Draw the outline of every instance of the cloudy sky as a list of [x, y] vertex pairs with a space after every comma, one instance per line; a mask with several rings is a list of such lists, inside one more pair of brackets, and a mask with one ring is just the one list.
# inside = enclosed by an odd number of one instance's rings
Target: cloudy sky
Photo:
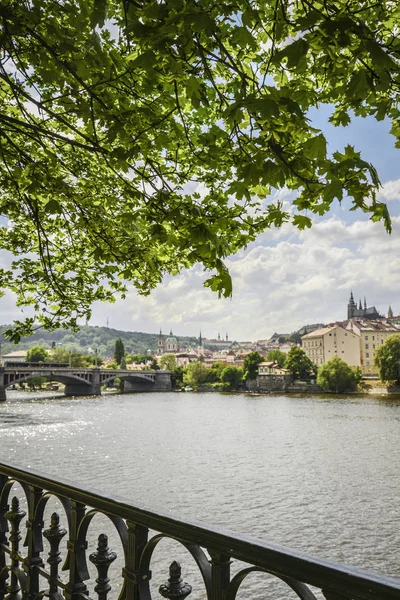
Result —
[[[326, 123], [327, 113], [320, 111], [313, 115], [314, 123], [323, 129], [328, 139], [330, 151], [341, 150], [349, 142], [362, 152], [364, 159], [372, 162], [378, 171], [383, 185], [380, 199], [387, 202], [393, 221], [393, 234], [389, 236], [381, 223], [373, 223], [361, 212], [349, 212], [345, 205], [336, 204], [331, 212], [322, 218], [316, 217], [310, 230], [299, 232], [289, 225], [266, 232], [245, 250], [230, 258], [227, 263], [233, 278], [233, 298], [221, 299], [202, 284], [208, 275], [200, 267], [196, 267], [174, 278], [169, 277], [148, 297], [139, 297], [133, 289], [124, 301], [118, 299], [114, 305], [99, 304], [94, 307], [91, 325], [106, 325], [121, 330], [151, 332], [172, 330], [177, 335], [198, 335], [200, 328], [204, 337], [228, 336], [232, 340], [249, 340], [264, 339], [276, 332], [290, 332], [305, 324], [321, 322], [325, 323], [346, 318], [349, 294], [352, 289], [356, 300], [366, 297], [368, 305], [374, 305], [385, 315], [390, 304], [395, 314], [400, 314], [399, 276], [400, 272], [400, 151], [394, 148], [394, 139], [389, 133], [390, 123], [371, 120], [355, 120], [346, 128], [333, 128]], [[0, 323], [8, 323], [21, 316], [10, 297], [0, 300]], [[289, 205], [291, 195], [280, 192], [282, 200]]]

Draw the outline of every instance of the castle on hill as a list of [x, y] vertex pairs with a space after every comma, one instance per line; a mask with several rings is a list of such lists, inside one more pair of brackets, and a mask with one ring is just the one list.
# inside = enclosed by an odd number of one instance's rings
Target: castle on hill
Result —
[[347, 309], [347, 319], [364, 319], [373, 320], [383, 318], [383, 316], [379, 314], [375, 306], [367, 307], [366, 299], [364, 296], [364, 306], [363, 306], [360, 298], [359, 302], [359, 306], [354, 300], [353, 293], [351, 292], [350, 298]]

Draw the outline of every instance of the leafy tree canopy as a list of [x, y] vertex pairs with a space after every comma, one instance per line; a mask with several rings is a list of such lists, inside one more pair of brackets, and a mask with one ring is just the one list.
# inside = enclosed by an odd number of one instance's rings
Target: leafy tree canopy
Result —
[[360, 371], [353, 368], [344, 361], [338, 357], [334, 357], [318, 368], [317, 383], [320, 387], [326, 391], [341, 393], [354, 390], [359, 382], [360, 378]]
[[195, 361], [187, 366], [186, 371], [183, 376], [183, 383], [190, 386], [197, 387], [209, 381], [210, 375], [209, 370], [203, 363], [199, 361]]
[[302, 379], [303, 378], [308, 378], [312, 374], [316, 373], [316, 366], [308, 357], [303, 349], [294, 345], [289, 351], [287, 357], [286, 361], [285, 366], [290, 372], [294, 377]]
[[125, 350], [124, 345], [120, 337], [115, 342], [114, 357], [117, 364], [118, 365], [120, 365], [123, 357], [125, 356]]
[[168, 370], [172, 371], [177, 367], [176, 358], [174, 354], [166, 353], [161, 356], [158, 360], [159, 365], [161, 369]]
[[48, 353], [46, 349], [40, 346], [35, 346], [28, 350], [26, 358], [27, 362], [42, 362], [46, 361], [48, 357]]
[[235, 390], [239, 389], [242, 383], [243, 379], [243, 370], [234, 366], [227, 366], [221, 373], [220, 379], [227, 389]]
[[286, 353], [283, 352], [278, 349], [274, 349], [276, 350], [270, 350], [267, 355], [267, 361], [275, 361], [280, 367], [284, 367], [287, 356]]
[[258, 364], [264, 361], [264, 357], [258, 352], [254, 351], [245, 356], [243, 363], [244, 379], [247, 380], [252, 379], [256, 379], [258, 372]]
[[[199, 261], [211, 274], [204, 284], [220, 294], [231, 295], [231, 280], [223, 260], [268, 228], [290, 221], [300, 229], [311, 226], [311, 216], [327, 213], [333, 201], [349, 196], [351, 204], [391, 227], [386, 206], [377, 200], [378, 174], [351, 144], [328, 153], [325, 135], [313, 126], [309, 110], [322, 104], [332, 106], [331, 124], [348, 125], [352, 114], [392, 120], [396, 146], [400, 144], [399, 106], [400, 42], [397, 31], [400, 14], [397, 2], [362, 0], [264, 2], [260, 0], [137, 1], [107, 0], [11, 0], [1, 3], [0, 125], [1, 187], [0, 210], [9, 222], [0, 228], [0, 247], [15, 256], [12, 267], [0, 269], [0, 285], [16, 293], [19, 305], [32, 305], [36, 316], [17, 323], [10, 335], [15, 341], [40, 321], [45, 327], [76, 326], [78, 316], [89, 318], [91, 305], [96, 300], [114, 300], [115, 293], [125, 294], [129, 281], [144, 295], [160, 282], [164, 273], [175, 274]], [[279, 201], [266, 200], [273, 190], [285, 187], [296, 192], [292, 213], [286, 212]]]
[[381, 381], [395, 381], [400, 384], [400, 336], [394, 335], [388, 338], [383, 345], [380, 346], [376, 352], [375, 357], [375, 363], [379, 369], [379, 373]]

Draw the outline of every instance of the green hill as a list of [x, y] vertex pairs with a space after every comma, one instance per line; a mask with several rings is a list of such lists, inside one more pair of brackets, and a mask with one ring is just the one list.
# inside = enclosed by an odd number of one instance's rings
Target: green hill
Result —
[[[32, 336], [24, 338], [17, 346], [4, 339], [3, 332], [11, 327], [3, 324], [0, 328], [0, 340], [3, 355], [13, 351], [28, 349], [33, 346], [39, 345], [48, 349], [52, 347], [53, 343], [68, 350], [86, 353], [93, 352], [96, 348], [100, 356], [107, 357], [113, 357], [116, 339], [121, 338], [127, 353], [145, 353], [149, 350], [153, 353], [157, 350], [158, 334], [151, 334], [139, 332], [130, 332], [113, 329], [108, 327], [90, 326], [82, 326], [78, 332], [66, 330], [58, 330], [50, 332], [40, 329]], [[178, 337], [180, 348], [186, 348], [196, 346], [198, 342], [197, 337]]]

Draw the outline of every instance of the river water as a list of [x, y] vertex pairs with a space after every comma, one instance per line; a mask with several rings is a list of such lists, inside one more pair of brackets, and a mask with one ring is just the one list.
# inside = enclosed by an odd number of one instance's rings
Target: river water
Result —
[[86, 398], [45, 397], [26, 393], [8, 391], [8, 402], [0, 404], [0, 458], [22, 467], [29, 467], [127, 498], [131, 502], [168, 511], [174, 515], [213, 524], [322, 557], [400, 578], [400, 399], [368, 396], [299, 396], [181, 393], [106, 395]]

